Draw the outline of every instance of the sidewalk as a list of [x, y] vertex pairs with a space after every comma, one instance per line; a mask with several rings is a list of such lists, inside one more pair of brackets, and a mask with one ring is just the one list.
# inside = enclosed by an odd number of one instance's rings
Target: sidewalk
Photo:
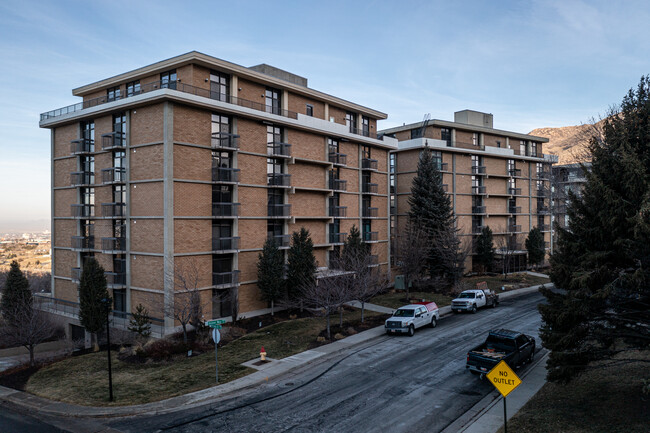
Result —
[[[340, 353], [368, 342], [380, 336], [384, 335], [385, 331], [382, 325], [335, 342], [282, 359], [270, 362], [261, 366], [254, 366], [258, 371], [236, 380], [199, 391], [161, 401], [131, 406], [99, 407], [83, 406], [53, 401], [24, 392], [0, 386], [0, 401], [6, 401], [26, 408], [35, 410], [42, 414], [72, 417], [115, 417], [139, 415], [145, 413], [149, 415], [168, 413], [187, 409], [211, 401], [234, 396], [260, 384], [281, 376], [289, 374], [301, 367], [305, 367], [311, 364], [321, 363], [336, 358]], [[540, 286], [531, 287], [500, 293], [502, 299], [514, 297], [537, 291]], [[440, 308], [440, 317], [451, 314], [450, 306]], [[366, 304], [367, 309], [375, 308], [382, 309], [387, 308], [371, 304]]]
[[[15, 366], [29, 362], [29, 352], [24, 346], [4, 349], [0, 349], [0, 372], [4, 371]], [[60, 340], [58, 341], [47, 342], [37, 345], [35, 349], [35, 357], [37, 361], [43, 358], [48, 358], [64, 354], [65, 353], [70, 350], [70, 343]]]

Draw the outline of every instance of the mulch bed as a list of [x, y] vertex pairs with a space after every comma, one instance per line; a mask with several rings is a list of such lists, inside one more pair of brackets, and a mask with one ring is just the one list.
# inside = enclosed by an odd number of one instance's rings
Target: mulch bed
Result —
[[40, 364], [33, 367], [26, 365], [20, 365], [6, 370], [0, 374], [0, 385], [6, 387], [22, 391], [25, 391], [25, 386], [30, 377], [44, 366]]

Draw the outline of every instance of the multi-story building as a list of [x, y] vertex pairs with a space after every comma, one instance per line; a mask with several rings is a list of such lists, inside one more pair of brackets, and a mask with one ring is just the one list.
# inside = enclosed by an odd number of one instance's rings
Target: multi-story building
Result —
[[[455, 112], [454, 121], [434, 120], [401, 126], [380, 131], [385, 136], [391, 136], [399, 139], [399, 148], [390, 153], [390, 179], [391, 233], [399, 235], [407, 223], [409, 208], [408, 201], [420, 154], [425, 148], [431, 151], [442, 173], [444, 189], [450, 196], [460, 233], [466, 246], [471, 249], [472, 241], [486, 225], [492, 229], [498, 257], [510, 257], [513, 270], [524, 268], [526, 264], [525, 238], [532, 227], [539, 227], [543, 233], [549, 249], [551, 244], [550, 217], [550, 165], [556, 161], [556, 156], [542, 154], [542, 145], [549, 139], [519, 133], [493, 129], [493, 115], [469, 110]], [[468, 271], [473, 268], [471, 254], [465, 267]]]
[[570, 200], [569, 194], [570, 192], [577, 196], [581, 196], [586, 180], [585, 170], [590, 170], [591, 163], [587, 162], [583, 164], [577, 163], [552, 166], [552, 223], [556, 223], [563, 228], [567, 228], [569, 222], [569, 218], [567, 214], [567, 206]]
[[384, 113], [308, 88], [306, 79], [264, 64], [248, 68], [196, 52], [192, 52], [74, 89], [72, 94], [83, 98], [82, 102], [40, 115], [40, 127], [51, 129], [52, 168], [53, 298], [74, 315], [81, 269], [88, 258], [95, 257], [105, 269], [114, 302], [114, 316], [126, 316], [142, 302], [165, 333], [178, 324], [162, 314], [178, 297], [172, 277], [180, 269], [197, 269], [206, 319], [231, 316], [230, 299], [238, 298], [238, 312], [249, 317], [267, 308], [256, 285], [258, 255], [267, 236], [275, 238], [283, 250], [289, 247], [290, 234], [305, 226], [311, 233], [319, 266], [327, 268], [330, 256], [336, 255], [352, 225], [359, 226], [379, 266], [387, 268], [389, 260], [388, 212], [388, 152], [398, 147], [396, 139], [377, 137], [377, 121], [387, 117]]

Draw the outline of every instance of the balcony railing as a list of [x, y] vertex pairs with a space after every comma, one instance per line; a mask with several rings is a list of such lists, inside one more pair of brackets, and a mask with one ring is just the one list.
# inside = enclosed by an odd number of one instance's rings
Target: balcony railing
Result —
[[238, 250], [239, 248], [240, 237], [222, 237], [218, 238], [212, 238], [212, 251], [215, 252], [225, 251]]
[[521, 195], [522, 191], [522, 189], [520, 188], [508, 188], [508, 194], [511, 195]]
[[71, 248], [76, 251], [82, 251], [94, 249], [94, 236], [71, 236]]
[[71, 211], [73, 218], [91, 218], [95, 216], [94, 209], [94, 205], [90, 204], [71, 204]]
[[291, 174], [275, 173], [267, 173], [267, 185], [275, 187], [290, 187], [291, 183]]
[[472, 186], [472, 194], [477, 195], [485, 195], [486, 193], [486, 187], [484, 186]]
[[331, 178], [329, 180], [329, 189], [341, 191], [346, 191], [347, 189], [347, 182], [346, 180]]
[[212, 167], [212, 181], [219, 183], [239, 183], [239, 177], [240, 169], [233, 168], [219, 167]]
[[521, 169], [509, 169], [508, 172], [509, 176], [518, 177], [522, 176], [521, 175]]
[[508, 225], [508, 231], [511, 232], [521, 232], [522, 226], [520, 225]]
[[101, 248], [103, 252], [108, 253], [115, 251], [119, 252], [126, 251], [126, 238], [122, 237], [106, 237], [101, 239], [102, 244], [102, 248]]
[[[140, 91], [132, 95], [122, 95], [122, 98], [126, 97], [130, 97], [164, 88], [211, 99], [256, 110], [294, 119], [298, 118], [297, 112], [282, 109], [278, 107], [273, 107], [257, 102], [247, 100], [223, 94], [176, 81], [155, 81], [140, 85]], [[84, 109], [101, 105], [112, 101], [116, 99], [104, 95], [97, 98], [91, 99], [44, 113], [40, 114], [40, 120], [43, 121], [83, 110]], [[376, 138], [375, 134], [372, 138]]]
[[347, 233], [330, 233], [329, 236], [329, 243], [334, 244], [341, 244], [345, 243], [345, 239], [347, 235]]
[[473, 206], [472, 209], [472, 214], [485, 214], [486, 212], [486, 206]]
[[124, 218], [126, 215], [126, 204], [118, 202], [113, 202], [109, 203], [102, 203], [102, 216], [105, 218]]
[[112, 132], [110, 133], [102, 134], [102, 150], [122, 149], [126, 147], [126, 134], [123, 132]]
[[269, 156], [278, 157], [291, 157], [291, 144], [280, 142], [274, 142], [267, 146], [267, 152]]
[[378, 184], [374, 183], [370, 183], [364, 182], [362, 185], [362, 192], [364, 193], [373, 194], [377, 194], [378, 192]]
[[438, 163], [437, 166], [438, 170], [441, 171], [448, 171], [448, 163]]
[[330, 152], [328, 158], [329, 162], [330, 162], [336, 165], [346, 165], [347, 161], [347, 155], [345, 154]]
[[110, 288], [120, 288], [126, 286], [126, 273], [110, 272], [106, 271], [104, 274], [106, 278], [107, 286]]
[[72, 267], [71, 270], [71, 277], [72, 281], [78, 283], [80, 280], [83, 269], [79, 267]]
[[376, 207], [367, 207], [362, 209], [362, 216], [366, 218], [376, 218], [378, 215], [378, 208]]
[[239, 279], [240, 271], [238, 270], [227, 272], [213, 272], [213, 285], [219, 288], [225, 288], [237, 286], [239, 283]]
[[240, 136], [235, 134], [228, 133], [222, 132], [216, 132], [211, 134], [211, 144], [212, 148], [216, 149], [233, 150], [237, 150], [239, 146], [239, 140]]
[[273, 235], [273, 239], [274, 239], [279, 248], [285, 248], [289, 247], [291, 235], [286, 235], [282, 234], [284, 235]]
[[378, 162], [376, 159], [364, 158], [362, 160], [362, 169], [375, 170], [377, 170], [378, 166]]
[[94, 140], [87, 138], [79, 138], [81, 139], [71, 140], [71, 155], [78, 155], [89, 154], [94, 152]]
[[102, 174], [102, 184], [124, 183], [126, 180], [126, 169], [123, 167], [113, 167], [101, 170]]
[[367, 231], [368, 232], [363, 232], [363, 241], [366, 242], [373, 242], [378, 241], [378, 232], [376, 231], [371, 232]]
[[268, 216], [278, 218], [285, 218], [290, 217], [291, 209], [291, 204], [268, 204]]
[[218, 218], [228, 218], [235, 217], [239, 216], [240, 203], [224, 202], [216, 202], [212, 204], [212, 216]]
[[508, 213], [513, 214], [517, 214], [521, 213], [521, 209], [523, 209], [519, 206], [509, 206], [508, 209]]
[[80, 171], [82, 172], [74, 172], [70, 173], [71, 177], [71, 186], [79, 186], [92, 185], [94, 182], [94, 173], [92, 172]]
[[329, 216], [334, 217], [346, 217], [347, 213], [347, 207], [345, 206], [330, 206], [329, 209]]
[[472, 166], [472, 174], [486, 174], [486, 167], [484, 166]]
[[350, 127], [349, 129], [351, 133], [358, 135], [362, 135], [363, 136], [377, 139], [378, 135], [375, 133], [370, 132], [368, 129], [361, 129]]

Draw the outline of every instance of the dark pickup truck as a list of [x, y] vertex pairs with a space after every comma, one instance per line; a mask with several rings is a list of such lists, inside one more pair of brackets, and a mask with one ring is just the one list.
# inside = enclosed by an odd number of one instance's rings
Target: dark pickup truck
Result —
[[512, 330], [499, 329], [490, 331], [485, 342], [469, 351], [467, 355], [467, 359], [466, 368], [470, 370], [473, 374], [479, 374], [482, 378], [503, 359], [513, 369], [522, 364], [533, 360], [535, 352], [535, 338]]

